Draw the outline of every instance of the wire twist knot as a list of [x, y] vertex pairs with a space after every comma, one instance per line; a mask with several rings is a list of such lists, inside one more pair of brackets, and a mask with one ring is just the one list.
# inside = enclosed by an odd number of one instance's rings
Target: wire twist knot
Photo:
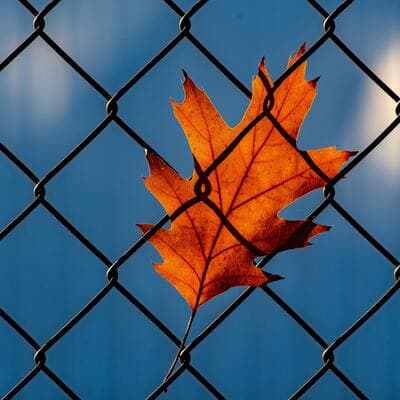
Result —
[[38, 182], [35, 186], [33, 191], [34, 195], [37, 199], [41, 199], [45, 197], [46, 191], [45, 187], [44, 186], [41, 182]]
[[107, 114], [112, 115], [110, 116], [115, 116], [118, 112], [118, 106], [117, 101], [116, 101], [113, 96], [106, 104], [106, 110]]
[[117, 264], [113, 264], [108, 270], [107, 269], [106, 276], [109, 282], [117, 281], [118, 279], [118, 272], [117, 268], [118, 268]]
[[44, 30], [45, 26], [45, 21], [41, 13], [39, 13], [33, 20], [33, 27], [35, 31], [37, 31], [41, 32]]
[[331, 347], [329, 347], [325, 349], [322, 354], [322, 359], [325, 365], [329, 365], [329, 366], [333, 364], [335, 356], [334, 358], [334, 356], [333, 349], [332, 351]]
[[395, 111], [396, 115], [399, 116], [400, 116], [400, 101], [396, 104]]
[[37, 367], [38, 365], [42, 366], [45, 364], [46, 360], [45, 349], [44, 351], [42, 346], [35, 354], [34, 357], [34, 361]]
[[179, 24], [179, 29], [183, 32], [187, 33], [190, 31], [191, 27], [190, 15], [191, 14], [187, 13], [180, 19]]
[[324, 20], [323, 25], [324, 30], [326, 33], [333, 34], [334, 32], [336, 27], [335, 20], [335, 16], [334, 14], [331, 14]]
[[400, 265], [399, 265], [395, 268], [394, 273], [394, 278], [397, 280], [395, 281], [400, 281]]
[[333, 185], [329, 183], [323, 188], [323, 194], [326, 200], [331, 201], [334, 199], [335, 195], [335, 189]]
[[191, 358], [190, 352], [189, 352], [184, 349], [184, 351], [183, 349], [179, 355], [179, 359], [182, 364], [190, 364]]

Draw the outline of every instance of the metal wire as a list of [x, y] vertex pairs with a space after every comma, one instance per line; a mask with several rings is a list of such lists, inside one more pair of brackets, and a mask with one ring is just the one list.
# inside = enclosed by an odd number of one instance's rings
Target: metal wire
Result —
[[[169, 218], [166, 214], [143, 236], [115, 261], [110, 260], [61, 213], [46, 198], [46, 186], [111, 123], [117, 124], [138, 146], [162, 156], [154, 149], [125, 121], [118, 114], [118, 101], [129, 91], [183, 40], [188, 41], [206, 58], [246, 97], [251, 98], [251, 91], [191, 33], [192, 17], [206, 5], [207, 0], [200, 0], [187, 11], [182, 10], [173, 0], [163, 1], [179, 18], [177, 35], [114, 94], [110, 93], [61, 48], [45, 31], [45, 18], [62, 0], [51, 0], [40, 12], [27, 0], [18, 0], [33, 16], [33, 32], [0, 63], [0, 73], [36, 40], [42, 40], [105, 100], [105, 116], [91, 132], [68, 154], [45, 175], [39, 178], [15, 155], [10, 151], [4, 143], [0, 143], [0, 152], [32, 182], [34, 198], [31, 203], [1, 230], [0, 239], [4, 238], [37, 208], [42, 207], [53, 217], [91, 253], [101, 261], [106, 269], [107, 284], [78, 312], [44, 343], [40, 344], [16, 321], [0, 307], [0, 318], [35, 350], [32, 370], [4, 394], [3, 399], [12, 399], [40, 373], [45, 373], [70, 399], [80, 399], [79, 395], [46, 366], [46, 352], [55, 345], [105, 297], [112, 291], [117, 291], [134, 307], [138, 310], [179, 349], [181, 342], [168, 327], [128, 290], [118, 281], [118, 271], [129, 258], [148, 241], [153, 234], [171, 219], [175, 219], [187, 208], [202, 200], [219, 215], [226, 228], [247, 246], [251, 246], [229, 222], [224, 220], [217, 206], [199, 193], [191, 200], [180, 207]], [[394, 266], [394, 284], [356, 321], [331, 343], [326, 342], [298, 313], [268, 286], [247, 289], [234, 301], [190, 343], [185, 345], [180, 355], [181, 364], [159, 387], [149, 394], [148, 399], [156, 399], [184, 373], [189, 373], [206, 388], [212, 397], [219, 399], [225, 398], [206, 377], [192, 365], [190, 353], [221, 325], [256, 290], [261, 290], [298, 324], [322, 349], [322, 366], [289, 399], [298, 399], [330, 370], [357, 398], [367, 399], [366, 395], [335, 365], [334, 352], [369, 320], [400, 288], [400, 272], [399, 261], [348, 212], [335, 198], [335, 186], [342, 177], [349, 174], [366, 157], [400, 124], [400, 97], [367, 66], [335, 33], [336, 23], [340, 16], [351, 5], [352, 0], [344, 1], [330, 13], [314, 0], [308, 0], [309, 5], [322, 16], [322, 33], [319, 39], [287, 70], [270, 87], [265, 77], [261, 76], [268, 93], [263, 112], [249, 124], [199, 177], [203, 184], [213, 170], [223, 161], [253, 127], [263, 118], [268, 118], [279, 132], [294, 146], [293, 140], [270, 112], [274, 92], [303, 62], [309, 58], [329, 40], [333, 43], [370, 79], [393, 100], [397, 117], [364, 150], [359, 153], [332, 179], [328, 179], [304, 152], [298, 151], [313, 170], [326, 182], [323, 202], [309, 214], [308, 219], [312, 220], [328, 207], [332, 208]], [[261, 269], [276, 255], [272, 254], [262, 258], [258, 264]]]

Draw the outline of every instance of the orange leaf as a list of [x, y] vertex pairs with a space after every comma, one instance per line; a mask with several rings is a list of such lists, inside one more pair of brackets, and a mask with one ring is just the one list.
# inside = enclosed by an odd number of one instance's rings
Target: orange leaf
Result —
[[[313, 170], [300, 154], [279, 132], [267, 118], [262, 118], [245, 136], [222, 163], [208, 177], [211, 187], [211, 191], [206, 202], [200, 201], [189, 207], [171, 222], [171, 229], [160, 229], [149, 239], [165, 261], [155, 265], [157, 272], [169, 281], [187, 301], [193, 311], [211, 298], [234, 286], [258, 286], [279, 278], [266, 273], [254, 266], [253, 261], [256, 256], [309, 245], [309, 239], [330, 228], [307, 221], [288, 221], [278, 216], [278, 212], [303, 195], [327, 183]], [[240, 123], [233, 128], [227, 125], [206, 94], [185, 74], [184, 86], [185, 98], [182, 103], [172, 102], [174, 113], [180, 123], [189, 142], [197, 166], [190, 180], [185, 179], [153, 153], [148, 155], [151, 175], [145, 179], [146, 186], [162, 205], [169, 215], [195, 196], [195, 187], [200, 171], [205, 171], [243, 129], [263, 111], [263, 104], [267, 91], [259, 76], [253, 80], [251, 101]], [[289, 135], [296, 141], [301, 125], [311, 106], [316, 94], [316, 81], [305, 80], [305, 61], [275, 90], [272, 114]], [[327, 177], [334, 177], [353, 153], [329, 148], [307, 151], [308, 155]], [[289, 66], [305, 52], [303, 46], [295, 56], [289, 59]], [[271, 84], [264, 62], [259, 67]], [[139, 225], [144, 232], [150, 229], [152, 225]], [[226, 223], [221, 222], [221, 215]]]

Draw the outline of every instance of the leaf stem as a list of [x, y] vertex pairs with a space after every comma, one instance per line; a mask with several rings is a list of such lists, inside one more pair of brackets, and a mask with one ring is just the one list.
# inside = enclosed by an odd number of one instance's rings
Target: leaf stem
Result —
[[[170, 377], [173, 372], [178, 361], [180, 355], [185, 346], [186, 342], [192, 326], [197, 310], [198, 307], [195, 307], [192, 311], [186, 326], [184, 334], [181, 343], [175, 356], [171, 364], [165, 377], [164, 376], [163, 382], [167, 382], [165, 381]], [[167, 391], [166, 387], [165, 389], [165, 393]]]
[[192, 312], [187, 324], [181, 343], [170, 367], [163, 381], [164, 383], [170, 377], [178, 361], [180, 355], [185, 346], [191, 328], [198, 309], [203, 288], [208, 269], [210, 265], [213, 253], [219, 236], [224, 225], [220, 220], [220, 224], [210, 248], [208, 255], [205, 261], [205, 267], [202, 274], [199, 284], [199, 289], [197, 294], [195, 303], [193, 307]]

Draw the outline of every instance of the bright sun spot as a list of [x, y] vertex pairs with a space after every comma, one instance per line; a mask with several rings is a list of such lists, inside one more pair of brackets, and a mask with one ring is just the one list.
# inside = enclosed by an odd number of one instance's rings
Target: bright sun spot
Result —
[[[361, 144], [362, 148], [366, 146], [382, 132], [396, 117], [395, 110], [396, 104], [393, 99], [384, 92], [374, 82], [369, 81], [364, 90], [360, 103], [359, 113], [353, 131], [357, 133], [358, 138], [357, 142]], [[399, 155], [400, 145], [400, 127], [397, 127], [377, 148], [370, 157], [372, 162], [374, 162], [377, 170], [390, 181], [398, 180], [400, 169], [400, 159]], [[371, 69], [396, 93], [400, 95], [400, 38], [396, 37], [389, 41], [387, 45], [383, 47], [374, 64]]]

